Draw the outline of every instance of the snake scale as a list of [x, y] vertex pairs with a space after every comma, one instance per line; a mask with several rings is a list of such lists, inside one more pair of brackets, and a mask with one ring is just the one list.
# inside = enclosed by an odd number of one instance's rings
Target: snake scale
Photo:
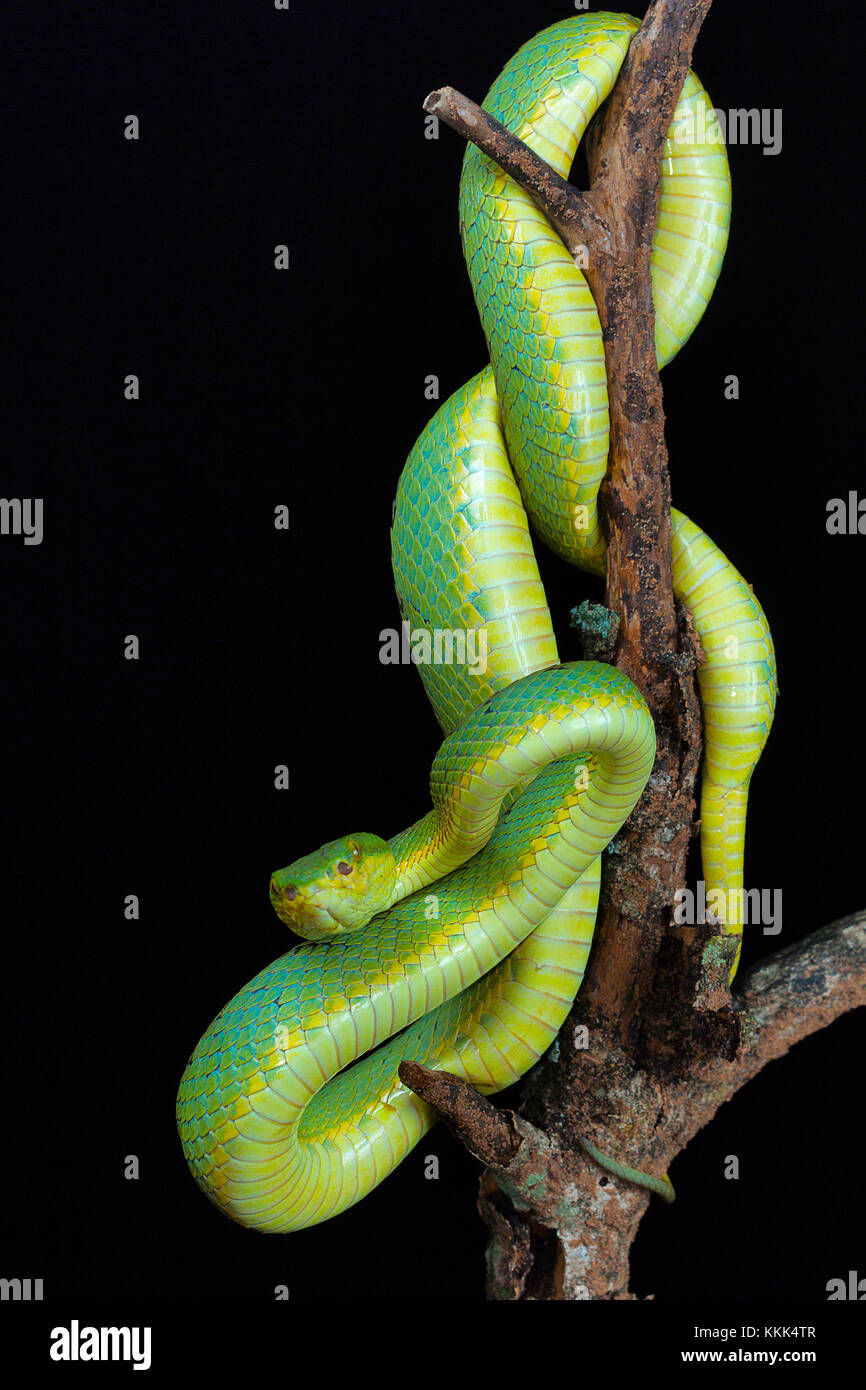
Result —
[[[434, 1121], [435, 1113], [399, 1081], [397, 1063], [408, 1058], [453, 1072], [491, 1094], [522, 1076], [554, 1040], [579, 988], [594, 929], [602, 852], [631, 812], [653, 769], [654, 727], [642, 695], [620, 671], [594, 661], [561, 664], [528, 527], [553, 551], [585, 570], [601, 575], [606, 558], [595, 502], [608, 458], [608, 399], [601, 328], [586, 279], [530, 197], [472, 145], [465, 154], [460, 193], [460, 227], [466, 261], [491, 363], [444, 403], [421, 434], [400, 477], [392, 526], [393, 568], [402, 617], [413, 629], [486, 630], [486, 671], [448, 662], [418, 667], [445, 738], [431, 768], [429, 814], [388, 841], [366, 832], [345, 836], [273, 875], [270, 896], [279, 916], [306, 940], [269, 965], [230, 1000], [195, 1048], [180, 1085], [176, 1110], [184, 1154], [199, 1185], [221, 1210], [248, 1227], [283, 1232], [315, 1225], [354, 1205], [394, 1169]], [[707, 888], [727, 894], [726, 930], [738, 934], [748, 782], [770, 731], [776, 693], [775, 659], [767, 621], [749, 586], [704, 532], [678, 511], [671, 511], [675, 594], [691, 610], [707, 659], [698, 673], [706, 736], [701, 797], [703, 871]], [[730, 176], [712, 105], [697, 78], [689, 73], [664, 147], [653, 268], [657, 361], [668, 363], [699, 322], [720, 271], [730, 219]], [[483, 105], [566, 178], [590, 117], [610, 92], [638, 22], [628, 16], [601, 13], [568, 18], [535, 36], [506, 65]], [[611, 1169], [670, 1196], [669, 1182], [607, 1159], [587, 1143], [586, 1150]], [[701, 106], [706, 144], [679, 138]]]

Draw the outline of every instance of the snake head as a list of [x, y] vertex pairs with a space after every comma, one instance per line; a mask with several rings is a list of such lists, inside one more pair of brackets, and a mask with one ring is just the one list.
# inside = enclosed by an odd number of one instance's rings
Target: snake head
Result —
[[319, 940], [352, 932], [366, 925], [372, 918], [392, 905], [397, 876], [396, 860], [387, 843], [378, 836], [362, 833], [343, 837], [275, 872], [270, 880], [270, 900], [277, 914], [297, 935], [310, 940]]

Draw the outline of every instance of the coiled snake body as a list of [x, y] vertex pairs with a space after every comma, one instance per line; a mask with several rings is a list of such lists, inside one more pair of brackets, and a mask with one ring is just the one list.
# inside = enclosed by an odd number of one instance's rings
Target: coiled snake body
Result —
[[[436, 1117], [399, 1079], [396, 1065], [407, 1057], [461, 1075], [487, 1093], [503, 1088], [527, 1071], [556, 1037], [581, 981], [595, 922], [602, 851], [631, 812], [651, 772], [656, 739], [641, 693], [618, 670], [592, 661], [561, 665], [527, 524], [558, 554], [596, 574], [605, 568], [595, 499], [608, 462], [608, 412], [603, 343], [587, 281], [530, 197], [473, 146], [466, 151], [460, 194], [461, 231], [468, 268], [490, 352], [490, 366], [450, 397], [423, 431], [400, 478], [392, 530], [394, 574], [403, 617], [413, 629], [486, 630], [487, 671], [457, 664], [421, 665], [422, 680], [446, 736], [431, 770], [431, 813], [388, 842], [368, 834], [349, 835], [273, 875], [270, 895], [279, 915], [309, 940], [270, 964], [226, 1006], [197, 1045], [179, 1086], [178, 1122], [185, 1155], [200, 1186], [230, 1217], [261, 1230], [287, 1231], [323, 1222], [359, 1200], [398, 1164]], [[707, 889], [725, 893], [727, 930], [738, 933], [747, 786], [769, 731], [776, 696], [775, 658], [766, 618], [747, 584], [706, 534], [672, 510], [674, 591], [691, 611], [707, 658], [699, 673], [706, 739], [701, 801], [703, 866]], [[664, 365], [693, 331], [712, 292], [726, 245], [730, 206], [729, 172], [711, 104], [697, 79], [689, 74], [665, 145], [653, 267], [657, 355]], [[595, 14], [566, 19], [536, 36], [510, 61], [484, 101], [485, 107], [566, 177], [588, 120], [610, 91], [638, 22], [625, 15]], [[676, 138], [702, 106], [707, 144]], [[662, 1191], [667, 1180], [636, 1176]]]

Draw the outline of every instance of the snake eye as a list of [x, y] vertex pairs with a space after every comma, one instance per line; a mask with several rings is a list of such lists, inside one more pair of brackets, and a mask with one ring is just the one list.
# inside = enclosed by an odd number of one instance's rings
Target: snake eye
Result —
[[337, 865], [338, 872], [343, 875], [351, 874], [353, 866], [345, 861], [340, 861]]
[[298, 889], [293, 885], [288, 885], [284, 890], [284, 896], [287, 901], [292, 901], [298, 896]]

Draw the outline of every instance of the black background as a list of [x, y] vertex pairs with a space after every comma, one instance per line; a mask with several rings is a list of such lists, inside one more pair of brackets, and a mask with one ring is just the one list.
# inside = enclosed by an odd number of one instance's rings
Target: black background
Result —
[[[571, 12], [565, 3], [302, 4], [277, 13], [268, 2], [187, 3], [7, 6], [7, 218], [17, 234], [8, 260], [4, 496], [45, 497], [44, 544], [1, 538], [6, 815], [3, 852], [5, 1019], [2, 1275], [45, 1278], [46, 1298], [270, 1299], [278, 1283], [299, 1300], [483, 1298], [483, 1231], [474, 1208], [477, 1166], [439, 1126], [375, 1194], [333, 1222], [289, 1237], [264, 1237], [225, 1222], [192, 1185], [173, 1126], [176, 1084], [193, 1044], [226, 999], [288, 944], [266, 896], [270, 871], [350, 828], [391, 835], [422, 813], [438, 732], [414, 670], [379, 664], [379, 630], [399, 623], [387, 545], [391, 505], [403, 459], [431, 413], [423, 378], [438, 374], [443, 400], [487, 360], [459, 248], [456, 209], [462, 142], [448, 130], [424, 140], [423, 96], [446, 81], [480, 100], [503, 63], [535, 31]], [[826, 535], [826, 500], [865, 485], [859, 428], [860, 144], [862, 10], [832, 1], [794, 10], [766, 2], [711, 11], [694, 62], [717, 107], [783, 108], [783, 152], [731, 147], [735, 215], [723, 275], [705, 320], [663, 377], [674, 497], [755, 584], [774, 631], [782, 692], [773, 734], [753, 783], [746, 883], [784, 889], [783, 936], [747, 936], [745, 963], [862, 904], [862, 550], [866, 539]], [[634, 1250], [634, 1290], [659, 1298], [824, 1299], [827, 1280], [865, 1269], [862, 1103], [863, 1013], [855, 1014], [801, 1045], [741, 1093], [673, 1166], [677, 1205], [652, 1204]], [[579, 657], [567, 610], [601, 586], [545, 554], [540, 559], [564, 659]], [[141, 921], [124, 921], [125, 894], [140, 894]], [[290, 765], [291, 791], [273, 790], [276, 763]], [[273, 530], [276, 504], [291, 507], [291, 531]], [[126, 374], [140, 375], [141, 401], [123, 399]], [[289, 244], [291, 270], [273, 269], [275, 244]], [[425, 1154], [440, 1156], [441, 1180], [424, 1181]], [[741, 1180], [723, 1180], [724, 1156], [740, 1156]], [[123, 660], [123, 638], [139, 635], [141, 660]], [[127, 113], [141, 118], [139, 142], [122, 137]], [[123, 1179], [125, 1155], [139, 1155], [140, 1181]], [[726, 374], [739, 375], [740, 401], [723, 399]]]

